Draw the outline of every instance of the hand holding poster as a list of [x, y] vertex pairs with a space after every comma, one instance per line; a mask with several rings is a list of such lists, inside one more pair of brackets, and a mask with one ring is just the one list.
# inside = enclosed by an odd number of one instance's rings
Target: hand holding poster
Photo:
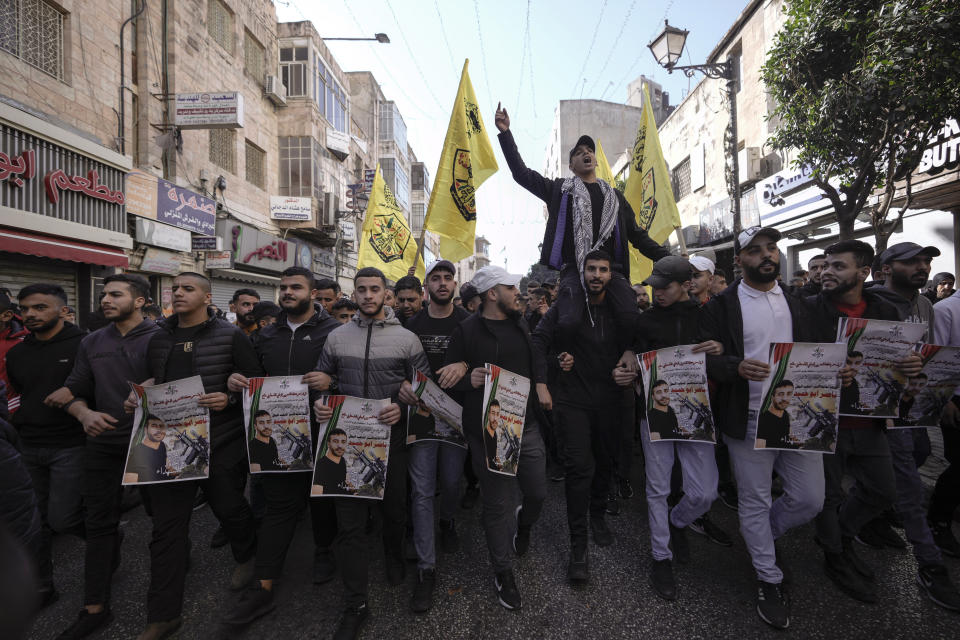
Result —
[[484, 365], [490, 372], [485, 378], [483, 405], [483, 437], [486, 464], [489, 471], [506, 475], [515, 476], [517, 472], [522, 441], [525, 414], [530, 390], [530, 379], [488, 363]]
[[463, 434], [462, 419], [462, 406], [457, 403], [426, 375], [415, 370], [414, 383], [414, 392], [420, 400], [418, 407], [411, 407], [408, 423], [407, 444], [425, 440], [438, 440], [466, 448], [467, 444]]
[[204, 391], [200, 375], [152, 386], [131, 385], [139, 401], [135, 412], [131, 437], [122, 483], [128, 485], [203, 479], [208, 478], [210, 461], [209, 410], [197, 404]]
[[388, 464], [391, 427], [378, 419], [379, 412], [390, 404], [390, 399], [375, 400], [344, 396], [326, 396], [320, 400], [333, 410], [333, 414], [321, 428], [322, 440], [318, 442], [318, 447], [311, 490], [311, 497], [346, 496], [382, 500], [385, 488]]
[[906, 378], [899, 370], [897, 365], [922, 338], [927, 328], [926, 323], [912, 323], [843, 317], [838, 324], [837, 342], [847, 344], [846, 364], [856, 370], [854, 383], [841, 389], [840, 416], [867, 416], [879, 418], [897, 418], [900, 398], [906, 384]]
[[907, 379], [906, 386], [900, 400], [899, 408], [901, 417], [894, 421], [888, 428], [910, 428], [939, 426], [942, 410], [950, 401], [960, 383], [960, 347], [943, 346], [923, 344], [915, 347], [924, 362], [923, 370], [917, 376]]
[[769, 361], [772, 374], [764, 383], [761, 407], [758, 416], [755, 444], [755, 449], [777, 449], [798, 450], [822, 453], [835, 453], [838, 421], [837, 415], [841, 385], [838, 373], [845, 363], [846, 351], [844, 344], [790, 343], [771, 343]]
[[243, 394], [243, 406], [249, 467], [250, 473], [270, 473], [307, 471], [313, 469], [313, 460], [310, 425], [309, 388], [301, 382], [302, 376], [282, 376], [249, 379], [247, 388]]
[[651, 441], [698, 441], [716, 443], [714, 424], [708, 398], [705, 354], [692, 352], [693, 345], [681, 345], [644, 353], [638, 356], [647, 402], [646, 410]]

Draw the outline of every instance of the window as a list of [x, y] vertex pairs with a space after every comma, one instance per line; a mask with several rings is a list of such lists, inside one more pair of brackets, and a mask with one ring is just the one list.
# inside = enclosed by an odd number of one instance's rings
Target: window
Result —
[[208, 33], [213, 39], [231, 55], [234, 53], [234, 17], [232, 13], [225, 3], [221, 0], [209, 0], [208, 5], [207, 23]]
[[226, 170], [231, 173], [235, 173], [235, 158], [236, 136], [235, 131], [228, 129], [211, 129], [209, 132], [209, 161], [217, 166]]
[[419, 233], [423, 228], [425, 212], [425, 205], [421, 203], [416, 203], [412, 205], [412, 217], [411, 224], [413, 232]]
[[308, 95], [307, 81], [306, 76], [308, 56], [308, 47], [290, 47], [280, 49], [281, 79], [287, 90], [287, 97], [300, 97]]
[[278, 190], [280, 195], [321, 198], [322, 192], [322, 177], [319, 160], [319, 144], [310, 137], [306, 136], [298, 137], [279, 137], [279, 164], [280, 170]]
[[245, 144], [245, 176], [247, 181], [253, 184], [261, 189], [265, 189], [265, 152], [249, 141], [248, 139]]
[[673, 169], [673, 188], [677, 202], [683, 198], [691, 192], [691, 174], [690, 159], [689, 156]]
[[417, 163], [412, 166], [411, 177], [412, 189], [415, 191], [419, 190], [429, 192], [430, 190], [428, 173], [425, 165], [421, 163]]
[[43, 0], [1, 0], [0, 5], [0, 49], [14, 55], [30, 65], [60, 80], [64, 80], [63, 28], [64, 14]]
[[735, 83], [736, 92], [739, 93], [742, 86], [742, 49], [738, 49], [729, 55], [729, 59], [733, 64], [733, 70], [735, 79]]
[[336, 80], [321, 58], [315, 54], [314, 59], [317, 72], [317, 80], [314, 93], [314, 98], [318, 105], [320, 112], [330, 123], [334, 128], [343, 133], [347, 133], [348, 117], [347, 119], [348, 105], [346, 93]]
[[264, 48], [250, 32], [245, 30], [244, 35], [244, 65], [245, 71], [251, 75], [259, 83], [265, 82], [265, 52]]

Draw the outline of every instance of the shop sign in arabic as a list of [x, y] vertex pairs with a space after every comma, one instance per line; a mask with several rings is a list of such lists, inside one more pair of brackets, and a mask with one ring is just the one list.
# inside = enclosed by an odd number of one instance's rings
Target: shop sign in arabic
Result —
[[243, 95], [239, 92], [207, 92], [201, 93], [177, 94], [175, 104], [175, 124], [182, 129], [227, 128], [243, 128]]
[[310, 221], [312, 217], [311, 197], [270, 196], [270, 218], [276, 220], [287, 220]]
[[293, 243], [245, 224], [241, 224], [220, 220], [217, 225], [218, 236], [222, 237], [224, 249], [230, 249], [234, 262], [234, 268], [242, 269], [246, 268], [277, 273], [295, 265], [296, 247]]
[[181, 188], [166, 180], [158, 179], [158, 191], [156, 219], [161, 222], [204, 235], [213, 235], [215, 230], [216, 206], [215, 201], [189, 190]]
[[[112, 190], [106, 185], [100, 182], [99, 170], [91, 169], [85, 175], [69, 175], [59, 167], [46, 173], [44, 177], [44, 187], [48, 199], [53, 205], [59, 204], [62, 192], [67, 191], [75, 192], [113, 204], [121, 205], [125, 203], [124, 192]], [[16, 187], [23, 187], [26, 182], [37, 176], [36, 154], [34, 149], [27, 149], [14, 156], [0, 152], [0, 182], [7, 182]]]

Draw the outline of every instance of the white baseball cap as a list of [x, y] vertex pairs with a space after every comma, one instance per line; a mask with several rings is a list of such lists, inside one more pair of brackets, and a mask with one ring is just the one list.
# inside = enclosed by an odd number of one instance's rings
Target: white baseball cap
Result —
[[690, 265], [697, 271], [706, 271], [713, 275], [715, 270], [715, 266], [714, 262], [704, 256], [697, 255], [689, 258]]
[[476, 272], [471, 282], [480, 295], [497, 285], [516, 286], [522, 278], [522, 275], [509, 273], [504, 269], [495, 265], [490, 265], [482, 268]]

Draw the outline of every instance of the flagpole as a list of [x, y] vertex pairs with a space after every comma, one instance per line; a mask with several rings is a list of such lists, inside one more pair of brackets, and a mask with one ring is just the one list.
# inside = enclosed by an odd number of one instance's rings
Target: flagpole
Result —
[[687, 248], [683, 236], [682, 231], [680, 227], [677, 227], [674, 229], [676, 234], [680, 250], [681, 255], [687, 255]]

